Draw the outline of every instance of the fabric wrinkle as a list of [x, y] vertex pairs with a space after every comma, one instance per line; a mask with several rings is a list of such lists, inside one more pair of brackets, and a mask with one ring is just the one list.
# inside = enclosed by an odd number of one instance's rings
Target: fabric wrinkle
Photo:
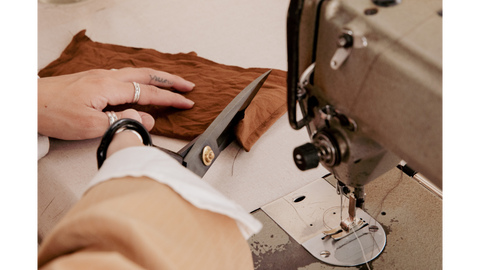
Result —
[[[192, 140], [204, 132], [208, 127], [236, 95], [255, 79], [270, 69], [264, 68], [245, 68], [221, 64], [198, 56], [195, 52], [172, 54], [159, 52], [153, 49], [135, 48], [117, 45], [95, 42], [86, 36], [86, 31], [82, 30], [73, 37], [72, 41], [65, 49], [59, 58], [48, 65], [39, 72], [40, 77], [56, 76], [75, 73], [93, 69], [118, 69], [126, 67], [146, 67], [176, 75], [196, 84], [193, 91], [184, 93], [178, 92], [186, 98], [195, 101], [193, 109], [183, 110], [163, 106], [151, 105], [127, 104], [113, 106], [107, 106], [103, 111], [121, 111], [130, 108], [151, 114], [155, 120], [155, 125], [151, 132], [153, 134], [185, 140]], [[274, 69], [269, 76], [245, 112], [245, 117], [235, 128], [235, 135], [239, 143], [248, 152], [255, 143], [286, 111], [286, 71]]]

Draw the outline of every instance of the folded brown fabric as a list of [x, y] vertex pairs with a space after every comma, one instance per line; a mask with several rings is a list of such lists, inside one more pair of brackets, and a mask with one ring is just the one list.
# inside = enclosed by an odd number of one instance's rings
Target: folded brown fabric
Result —
[[[220, 64], [197, 56], [195, 52], [174, 54], [162, 53], [152, 49], [135, 48], [95, 42], [85, 35], [86, 30], [82, 30], [75, 36], [59, 58], [40, 71], [38, 75], [42, 77], [64, 75], [94, 69], [117, 69], [125, 67], [147, 67], [177, 75], [196, 84], [195, 89], [188, 93], [184, 93], [185, 97], [196, 102], [191, 110], [181, 110], [169, 107], [149, 105], [127, 104], [116, 106], [108, 106], [105, 110], [119, 111], [131, 108], [149, 113], [155, 118], [155, 125], [151, 133], [164, 136], [190, 140], [203, 133], [206, 129], [235, 96], [257, 77], [269, 70], [265, 68], [245, 68]], [[286, 71], [273, 70], [245, 112], [245, 118], [235, 126], [236, 137], [240, 144], [248, 151], [258, 139], [264, 133], [286, 112]]]

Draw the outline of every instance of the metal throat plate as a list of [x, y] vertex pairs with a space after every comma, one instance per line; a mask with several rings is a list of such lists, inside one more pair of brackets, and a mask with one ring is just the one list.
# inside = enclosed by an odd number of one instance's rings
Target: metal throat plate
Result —
[[[352, 234], [342, 239], [336, 241], [329, 237], [322, 240], [323, 232], [336, 227], [340, 224], [340, 198], [334, 187], [323, 178], [315, 181], [285, 196], [260, 208], [284, 230], [310, 253], [322, 262], [338, 266], [357, 266], [373, 260], [384, 250], [386, 243], [386, 235], [381, 225], [372, 217], [362, 210], [357, 208], [356, 216], [366, 221], [368, 225]], [[342, 219], [348, 218], [348, 201], [345, 197], [342, 212]]]

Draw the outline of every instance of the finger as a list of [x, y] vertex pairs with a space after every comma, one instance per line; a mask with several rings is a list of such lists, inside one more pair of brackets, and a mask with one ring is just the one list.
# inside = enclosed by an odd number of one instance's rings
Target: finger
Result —
[[141, 90], [139, 99], [137, 104], [144, 105], [151, 104], [163, 106], [170, 106], [175, 108], [184, 109], [189, 109], [193, 107], [194, 103], [193, 101], [184, 97], [183, 95], [149, 85], [140, 85]]
[[144, 125], [147, 130], [150, 131], [153, 127], [155, 123], [154, 117], [149, 114], [141, 111], [137, 111], [133, 109], [127, 109], [127, 110], [120, 112], [116, 112], [117, 117], [118, 119], [122, 119], [127, 118], [136, 120]]
[[128, 109], [120, 112], [115, 112], [115, 115], [116, 113], [118, 119], [123, 119], [127, 118], [135, 120], [141, 123], [142, 123], [142, 119], [140, 115], [136, 110], [132, 109]]
[[113, 71], [111, 75], [118, 80], [126, 82], [132, 82], [134, 81], [146, 85], [154, 85], [160, 87], [167, 88], [171, 87], [179, 91], [183, 92], [187, 92], [193, 90], [195, 84], [182, 78], [182, 77], [165, 72], [156, 70], [149, 68], [131, 68], [127, 67]]
[[155, 123], [155, 119], [149, 114], [144, 112], [138, 111], [139, 115], [140, 114], [142, 121], [142, 123], [148, 131], [151, 131], [153, 128]]
[[[177, 93], [162, 89], [151, 85], [139, 84], [140, 89], [139, 98], [137, 103], [141, 105], [146, 105], [150, 104], [164, 106], [170, 106], [181, 109], [188, 109], [193, 108], [194, 102]], [[110, 105], [116, 105], [128, 103], [132, 103], [134, 101], [135, 91], [134, 83], [124, 82], [118, 82], [118, 87], [106, 89], [105, 98], [107, 98]]]
[[[120, 112], [109, 112], [112, 113], [116, 116], [117, 120], [120, 119], [133, 119], [141, 123], [149, 131], [154, 127], [155, 121], [153, 117], [150, 114], [132, 109], [127, 109], [127, 110]], [[110, 119], [108, 116], [107, 112], [103, 113], [107, 116], [107, 120], [106, 121], [107, 125], [106, 130], [110, 125]]]
[[[65, 135], [58, 138], [68, 140], [81, 140], [94, 138], [102, 136], [111, 124], [110, 119], [107, 114], [107, 112], [100, 112], [97, 110], [94, 109], [85, 111], [80, 115], [74, 114], [70, 117], [76, 121], [70, 121], [60, 126], [67, 127], [64, 131]], [[129, 109], [119, 112], [113, 112], [117, 120], [126, 118], [133, 119], [143, 124], [147, 130], [151, 130], [155, 123], [154, 118], [150, 115], [144, 112], [139, 112], [133, 109]]]

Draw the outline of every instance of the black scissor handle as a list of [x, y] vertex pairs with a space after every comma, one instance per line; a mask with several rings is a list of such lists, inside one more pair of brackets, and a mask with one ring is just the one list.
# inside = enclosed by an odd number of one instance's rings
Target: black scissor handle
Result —
[[109, 146], [115, 134], [119, 129], [124, 127], [127, 129], [135, 131], [139, 133], [142, 138], [144, 145], [148, 146], [152, 146], [152, 141], [150, 135], [144, 126], [139, 122], [135, 120], [126, 118], [125, 119], [121, 119], [113, 123], [107, 130], [103, 136], [100, 144], [97, 150], [97, 160], [98, 170], [102, 166], [106, 158], [106, 154]]

